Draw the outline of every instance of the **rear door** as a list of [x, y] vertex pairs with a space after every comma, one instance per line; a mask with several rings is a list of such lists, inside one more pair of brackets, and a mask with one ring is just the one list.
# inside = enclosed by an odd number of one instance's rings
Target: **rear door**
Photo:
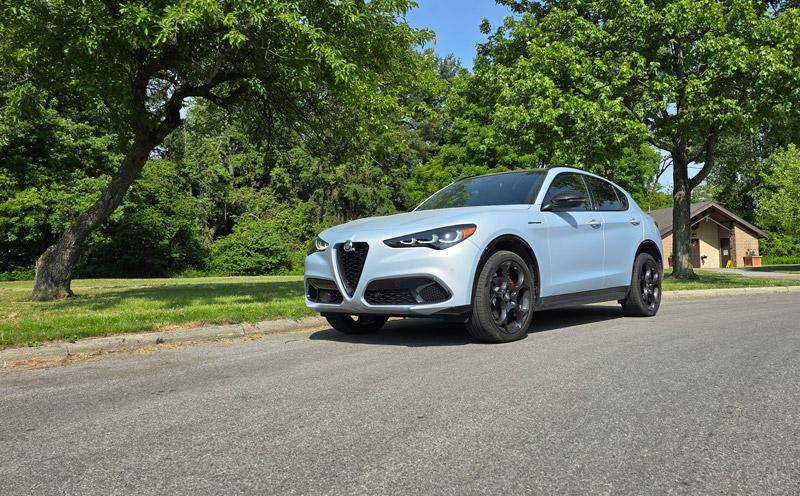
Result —
[[592, 196], [594, 209], [603, 217], [605, 247], [604, 268], [605, 276], [603, 287], [608, 288], [626, 286], [630, 285], [635, 253], [643, 238], [643, 214], [637, 209], [631, 209], [625, 194], [610, 183], [602, 179], [590, 176], [584, 176]]
[[548, 188], [542, 203], [543, 207], [549, 204], [552, 197], [563, 191], [577, 192], [586, 199], [581, 206], [550, 211], [542, 211], [543, 220], [546, 225], [548, 239], [549, 267], [543, 273], [545, 280], [541, 290], [543, 297], [603, 289], [603, 270], [604, 248], [602, 218], [593, 209], [583, 173], [562, 172], [555, 177]]

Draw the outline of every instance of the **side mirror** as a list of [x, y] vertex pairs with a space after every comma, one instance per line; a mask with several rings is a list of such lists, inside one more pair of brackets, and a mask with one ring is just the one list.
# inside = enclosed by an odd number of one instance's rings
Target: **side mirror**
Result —
[[588, 200], [583, 195], [573, 190], [566, 190], [559, 193], [552, 197], [549, 203], [543, 206], [541, 210], [549, 211], [574, 208], [579, 206]]

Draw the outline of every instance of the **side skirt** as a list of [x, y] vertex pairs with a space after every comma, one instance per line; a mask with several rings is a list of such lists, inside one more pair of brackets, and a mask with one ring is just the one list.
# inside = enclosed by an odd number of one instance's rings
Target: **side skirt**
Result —
[[605, 289], [579, 292], [540, 298], [536, 310], [550, 309], [562, 307], [595, 303], [625, 299], [628, 296], [629, 286], [621, 286]]

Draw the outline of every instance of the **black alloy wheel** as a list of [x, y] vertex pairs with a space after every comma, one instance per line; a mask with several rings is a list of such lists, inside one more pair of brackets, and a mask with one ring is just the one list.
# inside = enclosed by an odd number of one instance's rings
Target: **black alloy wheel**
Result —
[[640, 274], [639, 281], [639, 289], [642, 296], [642, 301], [646, 304], [649, 311], [653, 311], [660, 300], [661, 287], [661, 279], [660, 272], [656, 266], [655, 261], [651, 259], [646, 262]]
[[517, 254], [507, 251], [500, 251], [493, 254], [485, 263], [480, 273], [473, 301], [473, 310], [467, 328], [472, 336], [482, 341], [499, 342], [508, 342], [526, 337], [532, 318], [535, 289], [533, 273], [527, 263]]
[[648, 317], [656, 315], [660, 305], [662, 293], [661, 287], [663, 276], [663, 271], [658, 262], [652, 255], [645, 253], [640, 253], [635, 260], [628, 297], [621, 302], [625, 313], [630, 316]]
[[518, 332], [527, 319], [527, 315], [530, 311], [531, 295], [529, 283], [526, 279], [524, 270], [516, 261], [508, 260], [501, 264], [495, 272], [493, 277], [489, 280], [488, 289], [490, 293], [490, 304], [492, 316], [497, 326], [503, 329], [508, 333], [514, 334]]

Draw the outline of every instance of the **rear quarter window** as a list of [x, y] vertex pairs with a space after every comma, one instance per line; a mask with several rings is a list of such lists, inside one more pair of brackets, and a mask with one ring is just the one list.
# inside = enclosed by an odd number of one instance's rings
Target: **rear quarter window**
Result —
[[601, 211], [623, 211], [628, 209], [628, 203], [625, 194], [608, 182], [604, 180], [590, 176], [585, 176], [586, 181], [590, 189], [595, 210]]

